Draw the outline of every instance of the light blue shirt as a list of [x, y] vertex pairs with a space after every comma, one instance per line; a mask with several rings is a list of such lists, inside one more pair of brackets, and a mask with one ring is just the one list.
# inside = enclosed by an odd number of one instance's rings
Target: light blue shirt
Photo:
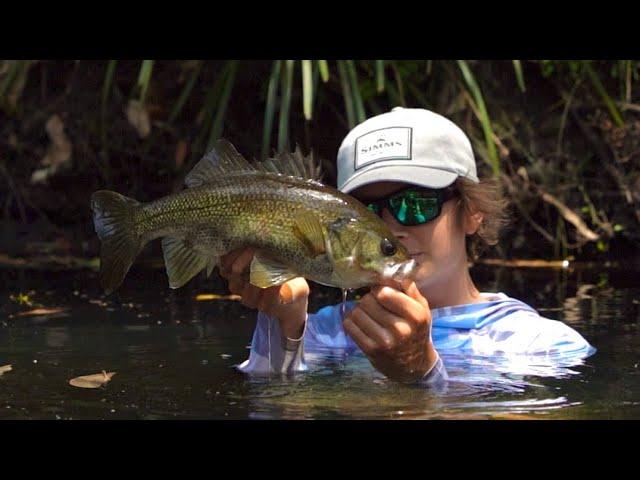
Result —
[[[449, 378], [442, 357], [451, 354], [464, 355], [470, 357], [499, 357], [499, 369], [506, 373], [534, 374], [538, 372], [552, 375], [556, 368], [576, 365], [596, 351], [578, 332], [562, 322], [541, 317], [531, 306], [501, 293], [481, 293], [487, 302], [432, 309], [432, 340], [439, 355], [438, 361], [420, 382], [426, 385], [442, 384]], [[317, 313], [308, 315], [302, 338], [294, 340], [288, 339], [281, 334], [278, 320], [259, 312], [249, 358], [237, 367], [247, 374], [290, 373], [309, 371], [315, 360], [327, 357], [347, 359], [351, 354], [361, 352], [359, 348], [343, 329], [342, 304], [321, 308]], [[345, 312], [349, 312], [357, 303], [352, 301], [346, 303]]]

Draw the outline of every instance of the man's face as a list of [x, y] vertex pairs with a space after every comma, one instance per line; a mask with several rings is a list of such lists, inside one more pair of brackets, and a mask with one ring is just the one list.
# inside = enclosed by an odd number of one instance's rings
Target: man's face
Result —
[[[415, 281], [419, 288], [431, 286], [450, 276], [446, 274], [459, 270], [461, 262], [466, 265], [465, 233], [462, 220], [457, 212], [458, 197], [454, 197], [443, 204], [441, 214], [436, 218], [422, 225], [414, 226], [405, 226], [396, 221], [392, 214], [385, 208], [382, 213], [382, 218], [390, 228], [392, 232], [405, 246], [418, 265]], [[385, 198], [392, 194], [410, 186], [404, 183], [394, 182], [381, 182], [373, 184], [365, 185], [350, 194], [366, 205], [369, 201]]]

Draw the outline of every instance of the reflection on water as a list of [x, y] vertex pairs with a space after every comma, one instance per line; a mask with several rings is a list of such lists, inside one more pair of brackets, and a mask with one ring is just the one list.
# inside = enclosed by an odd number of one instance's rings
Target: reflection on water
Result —
[[[221, 279], [199, 280], [181, 290], [169, 291], [163, 270], [133, 270], [118, 294], [108, 297], [101, 294], [95, 274], [88, 272], [33, 272], [0, 270], [0, 366], [11, 363], [13, 370], [0, 377], [0, 419], [134, 418], [149, 419], [182, 418], [400, 419], [501, 418], [640, 418], [640, 365], [639, 350], [640, 291], [630, 271], [563, 271], [476, 268], [473, 272], [482, 291], [501, 291], [537, 307], [543, 316], [567, 322], [599, 349], [597, 354], [577, 364], [561, 364], [547, 357], [518, 364], [506, 359], [442, 354], [451, 380], [441, 389], [432, 390], [393, 383], [374, 370], [364, 356], [308, 356], [312, 371], [291, 377], [247, 377], [233, 369], [248, 356], [248, 346], [255, 323], [255, 313], [230, 300], [198, 302], [193, 299], [198, 292], [226, 292]], [[107, 386], [92, 391], [68, 386], [68, 379], [104, 370], [118, 372]], [[35, 302], [47, 307], [65, 307], [63, 314], [16, 316], [28, 309], [9, 300], [10, 295], [29, 291]], [[341, 300], [339, 290], [314, 287], [312, 309]]]

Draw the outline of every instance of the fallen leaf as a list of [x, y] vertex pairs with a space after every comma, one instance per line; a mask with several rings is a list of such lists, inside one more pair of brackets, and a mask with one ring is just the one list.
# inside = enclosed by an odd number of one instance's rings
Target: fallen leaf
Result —
[[241, 300], [242, 296], [232, 294], [230, 295], [208, 294], [200, 294], [195, 297], [196, 301], [200, 301], [221, 300]]
[[128, 102], [126, 110], [126, 115], [129, 122], [136, 130], [141, 139], [148, 137], [151, 131], [151, 126], [149, 114], [144, 104], [137, 100], [133, 99]]
[[115, 372], [107, 372], [103, 370], [102, 373], [84, 376], [77, 377], [70, 380], [69, 383], [70, 385], [81, 388], [98, 388], [110, 381], [112, 377], [117, 373]]
[[4, 375], [3, 374], [12, 370], [12, 365], [3, 365], [5, 366], [0, 366], [0, 376]]
[[31, 310], [18, 313], [15, 316], [19, 317], [30, 316], [48, 315], [55, 314], [67, 311], [68, 309], [64, 308], [57, 307], [53, 308], [38, 308]]

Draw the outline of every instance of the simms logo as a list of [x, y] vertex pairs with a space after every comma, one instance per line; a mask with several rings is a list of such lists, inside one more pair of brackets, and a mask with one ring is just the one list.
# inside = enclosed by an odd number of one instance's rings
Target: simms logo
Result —
[[385, 160], [411, 160], [411, 128], [407, 127], [392, 127], [370, 132], [356, 139], [355, 146], [355, 168], [356, 170], [370, 163]]
[[394, 146], [402, 146], [402, 143], [398, 141], [387, 141], [383, 138], [379, 138], [376, 143], [367, 147], [364, 147], [359, 151], [364, 154], [371, 152], [373, 150], [380, 150], [386, 148], [390, 148]]

